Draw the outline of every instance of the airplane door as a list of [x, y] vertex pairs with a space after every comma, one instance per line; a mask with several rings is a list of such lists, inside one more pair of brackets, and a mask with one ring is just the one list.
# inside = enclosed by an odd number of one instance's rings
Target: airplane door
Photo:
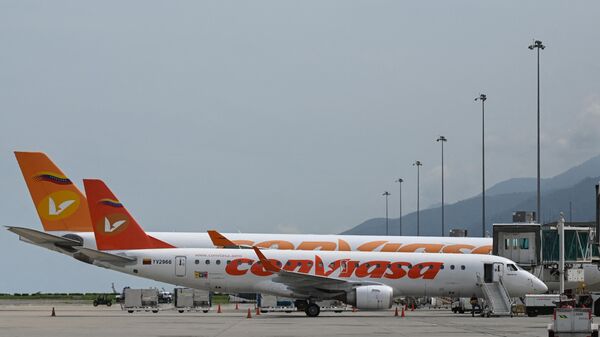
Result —
[[494, 266], [495, 265], [486, 263], [485, 265], [484, 263], [484, 281], [485, 283], [489, 283], [493, 282], [494, 268]]
[[493, 278], [493, 282], [499, 282], [504, 273], [504, 264], [502, 263], [494, 263], [494, 269]]
[[175, 259], [175, 276], [182, 277], [186, 276], [186, 257], [184, 256], [176, 256]]

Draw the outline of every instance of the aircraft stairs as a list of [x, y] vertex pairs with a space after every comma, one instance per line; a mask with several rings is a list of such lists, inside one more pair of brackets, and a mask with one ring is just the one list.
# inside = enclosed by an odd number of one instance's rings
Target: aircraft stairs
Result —
[[482, 281], [478, 274], [478, 282], [483, 292], [486, 304], [482, 313], [487, 316], [512, 316], [512, 300], [507, 290], [502, 282], [501, 276], [497, 282], [491, 282], [487, 283]]

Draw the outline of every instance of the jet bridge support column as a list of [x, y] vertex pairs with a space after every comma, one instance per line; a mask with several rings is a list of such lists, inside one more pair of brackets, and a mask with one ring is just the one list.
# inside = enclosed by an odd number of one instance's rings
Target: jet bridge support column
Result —
[[564, 293], [565, 281], [565, 267], [564, 242], [565, 244], [564, 235], [564, 224], [565, 222], [564, 215], [561, 211], [560, 218], [558, 222], [558, 226], [559, 246], [559, 275], [560, 293], [561, 297]]

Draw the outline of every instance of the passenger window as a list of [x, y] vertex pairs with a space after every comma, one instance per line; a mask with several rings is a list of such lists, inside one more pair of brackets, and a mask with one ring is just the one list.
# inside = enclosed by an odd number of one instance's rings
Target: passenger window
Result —
[[453, 266], [452, 264], [450, 267], [451, 270], [454, 270], [455, 268], [454, 264]]
[[461, 270], [465, 270], [466, 266], [465, 268], [465, 265], [461, 265]]
[[529, 249], [529, 239], [527, 238], [521, 238], [520, 241], [520, 246], [519, 244], [520, 249], [527, 250]]
[[200, 261], [197, 259], [195, 261], [196, 266], [197, 265], [198, 265]]
[[505, 239], [504, 244], [505, 250], [508, 250], [510, 247], [510, 239]]
[[210, 260], [207, 259], [205, 262], [206, 265], [209, 265], [210, 264]]
[[220, 265], [221, 261], [220, 260], [216, 260], [216, 264], [219, 265]]
[[510, 272], [511, 271], [517, 271], [517, 267], [516, 266], [512, 264], [508, 264], [507, 266]]
[[441, 271], [442, 270], [444, 269], [444, 265], [442, 264], [440, 267]]

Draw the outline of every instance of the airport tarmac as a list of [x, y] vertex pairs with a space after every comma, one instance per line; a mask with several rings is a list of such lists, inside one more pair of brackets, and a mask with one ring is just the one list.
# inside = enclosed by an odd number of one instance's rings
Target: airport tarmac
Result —
[[[216, 313], [216, 309], [208, 313], [185, 313], [181, 314], [171, 310], [157, 313], [145, 312], [128, 313], [120, 310], [119, 306], [94, 308], [90, 305], [79, 305], [56, 303], [19, 305], [0, 303], [0, 337], [46, 337], [51, 336], [76, 337], [137, 336], [141, 337], [256, 336], [423, 336], [431, 337], [442, 336], [547, 336], [546, 325], [550, 320], [550, 315], [531, 318], [525, 316], [497, 318], [472, 317], [466, 314], [454, 314], [446, 310], [422, 310], [408, 311], [405, 318], [394, 317], [394, 311], [364, 312], [322, 313], [318, 318], [308, 318], [302, 313], [266, 313], [257, 317], [253, 310], [251, 319], [245, 318], [250, 304], [240, 305], [240, 310], [236, 311], [232, 305], [224, 306], [222, 314]], [[56, 317], [50, 317], [52, 306], [55, 306]]]

